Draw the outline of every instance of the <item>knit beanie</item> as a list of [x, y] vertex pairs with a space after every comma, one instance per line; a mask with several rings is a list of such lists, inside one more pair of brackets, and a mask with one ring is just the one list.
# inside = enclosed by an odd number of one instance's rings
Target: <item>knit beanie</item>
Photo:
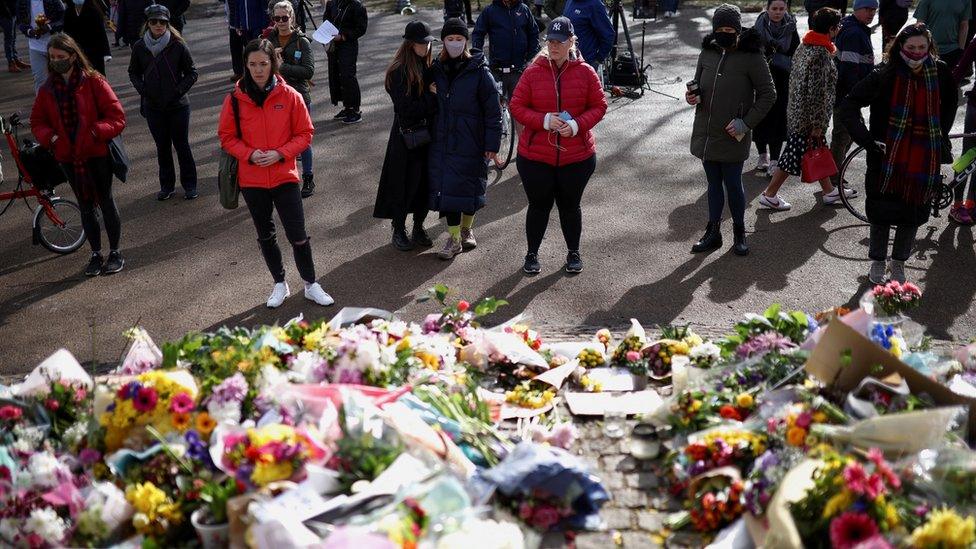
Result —
[[854, 0], [853, 7], [854, 10], [862, 9], [863, 8], [878, 9], [879, 5], [878, 0]]
[[466, 40], [470, 40], [470, 34], [467, 26], [460, 18], [448, 18], [444, 24], [441, 33], [441, 39], [443, 39], [450, 35], [462, 35]]
[[714, 31], [722, 27], [731, 27], [735, 29], [738, 34], [742, 30], [741, 21], [741, 13], [739, 8], [734, 5], [725, 3], [716, 8], [712, 20], [712, 27]]

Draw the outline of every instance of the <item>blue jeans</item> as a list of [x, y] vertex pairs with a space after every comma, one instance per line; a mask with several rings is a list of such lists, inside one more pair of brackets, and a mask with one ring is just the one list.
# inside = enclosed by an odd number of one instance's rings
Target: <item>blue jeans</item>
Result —
[[744, 225], [745, 198], [741, 176], [744, 162], [730, 162], [702, 161], [708, 183], [708, 194], [709, 222], [718, 223], [721, 219], [725, 201], [725, 196], [727, 191], [729, 207], [732, 217], [733, 223], [740, 226]]
[[18, 59], [18, 57], [15, 46], [16, 38], [14, 27], [14, 20], [11, 18], [0, 17], [0, 31], [2, 31], [4, 35], [4, 52], [8, 63]]
[[[309, 147], [300, 154], [300, 159], [302, 166], [302, 175], [311, 175], [313, 172], [312, 168], [313, 164], [312, 153], [312, 147], [310, 143]], [[306, 102], [306, 106], [311, 117], [310, 102]]]

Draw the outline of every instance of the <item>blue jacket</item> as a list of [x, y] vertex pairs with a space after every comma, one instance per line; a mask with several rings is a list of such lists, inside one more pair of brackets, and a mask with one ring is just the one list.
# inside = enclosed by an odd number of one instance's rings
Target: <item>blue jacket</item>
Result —
[[429, 205], [431, 210], [442, 212], [473, 212], [485, 205], [488, 167], [484, 155], [486, 151], [496, 152], [500, 149], [501, 131], [501, 114], [498, 90], [481, 51], [473, 50], [471, 58], [451, 82], [442, 61], [435, 61], [430, 70], [431, 81], [435, 84], [438, 110], [429, 152]]
[[[43, 0], [44, 12], [49, 20], [49, 24], [52, 34], [62, 31], [65, 12], [65, 4], [60, 0]], [[31, 16], [31, 0], [17, 0], [16, 9], [16, 19], [18, 24], [18, 28], [25, 36], [32, 25], [33, 19]]]
[[871, 42], [870, 29], [862, 23], [853, 15], [849, 15], [842, 20], [840, 30], [834, 41], [837, 50], [835, 56], [838, 69], [838, 79], [835, 105], [839, 106], [841, 102], [859, 81], [871, 73], [874, 68], [874, 50]]
[[615, 42], [616, 38], [606, 7], [601, 0], [569, 0], [566, 4], [563, 15], [569, 18], [573, 24], [579, 47], [585, 61], [592, 66], [602, 62], [607, 58]]
[[502, 0], [495, 0], [479, 16], [472, 35], [472, 48], [483, 50], [486, 36], [488, 37], [490, 48], [490, 67], [512, 67], [523, 68], [539, 49], [539, 31], [534, 18], [525, 4], [519, 1], [509, 8]]
[[267, 4], [261, 0], [226, 0], [228, 11], [228, 23], [231, 28], [236, 28], [251, 31], [260, 31], [269, 26], [269, 17], [267, 11]]

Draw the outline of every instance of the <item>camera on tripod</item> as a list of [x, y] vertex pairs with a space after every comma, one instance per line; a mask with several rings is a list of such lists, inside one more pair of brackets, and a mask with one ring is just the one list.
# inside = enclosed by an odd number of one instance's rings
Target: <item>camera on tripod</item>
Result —
[[[610, 13], [616, 42], [611, 51], [611, 56], [607, 63], [605, 83], [605, 88], [621, 87], [634, 89], [629, 95], [642, 96], [648, 81], [647, 72], [650, 67], [644, 64], [644, 40], [646, 25], [642, 25], [641, 46], [641, 54], [639, 58], [635, 53], [621, 0], [613, 0], [610, 7]], [[624, 47], [619, 43], [619, 29], [623, 21]], [[634, 0], [638, 3], [643, 1], [653, 3], [656, 12], [656, 0]], [[635, 13], [638, 7], [635, 2]]]

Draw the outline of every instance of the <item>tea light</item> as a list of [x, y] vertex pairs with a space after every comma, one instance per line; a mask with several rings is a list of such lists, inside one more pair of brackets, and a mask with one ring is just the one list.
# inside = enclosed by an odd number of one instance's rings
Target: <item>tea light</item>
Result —
[[649, 423], [638, 423], [633, 428], [630, 439], [630, 453], [635, 459], [644, 460], [655, 459], [660, 453], [661, 444], [659, 435], [655, 426]]

